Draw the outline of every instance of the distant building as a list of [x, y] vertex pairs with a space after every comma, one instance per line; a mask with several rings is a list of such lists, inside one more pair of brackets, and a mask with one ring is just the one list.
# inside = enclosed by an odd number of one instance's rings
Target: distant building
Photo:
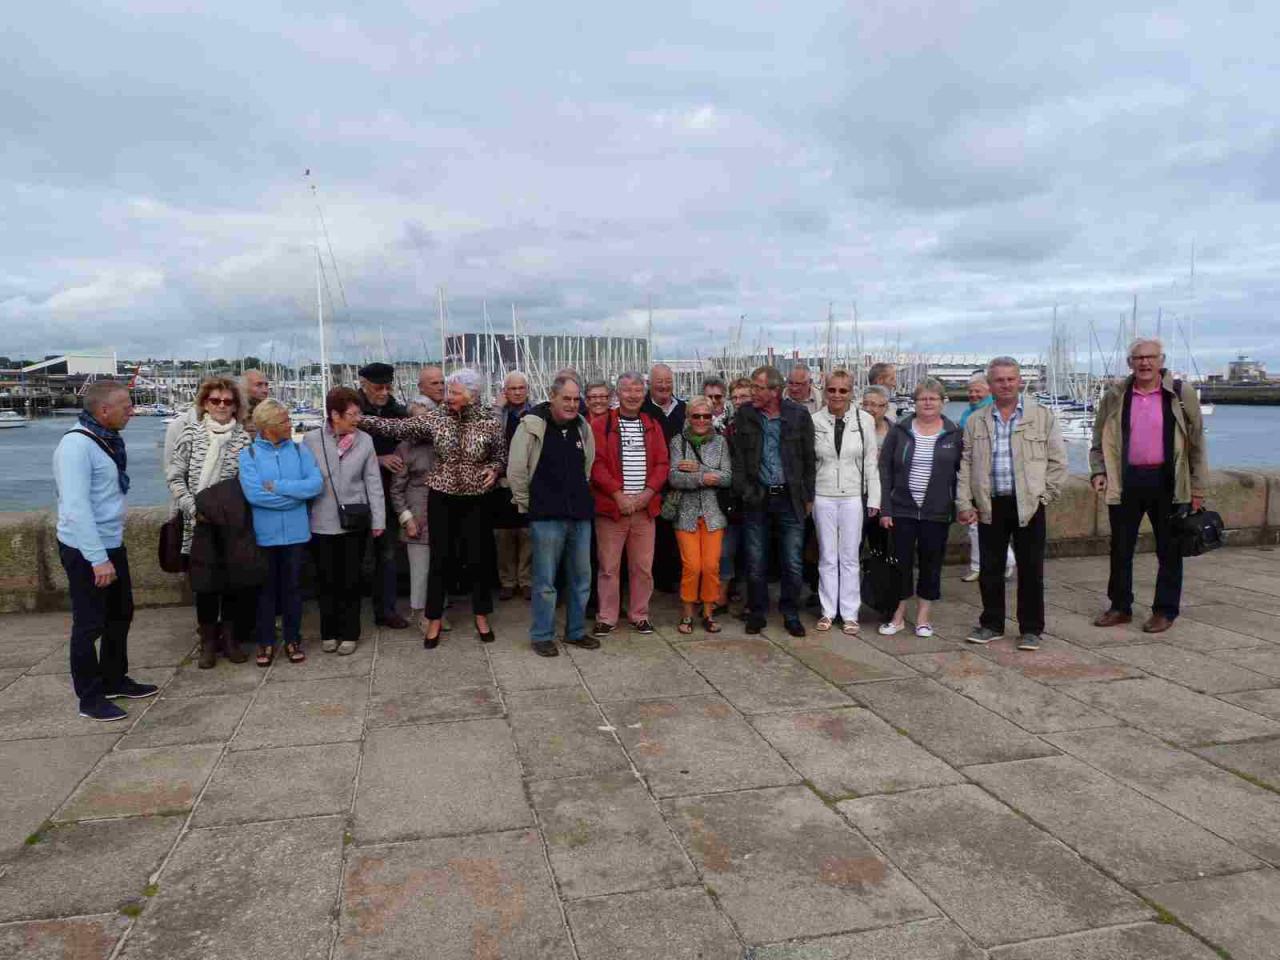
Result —
[[1268, 378], [1262, 363], [1254, 360], [1242, 354], [1228, 364], [1227, 381], [1233, 383], [1265, 382]]
[[43, 360], [25, 367], [19, 372], [24, 375], [40, 374], [47, 377], [66, 376], [115, 376], [120, 372], [115, 351], [99, 351], [72, 353], [48, 356]]

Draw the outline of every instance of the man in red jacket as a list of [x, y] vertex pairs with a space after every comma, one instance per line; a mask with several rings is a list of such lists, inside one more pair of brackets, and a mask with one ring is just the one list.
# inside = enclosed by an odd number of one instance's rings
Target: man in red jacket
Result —
[[667, 443], [661, 427], [640, 410], [645, 400], [644, 379], [639, 373], [629, 372], [618, 377], [617, 391], [620, 407], [593, 421], [596, 455], [590, 479], [595, 502], [599, 568], [598, 588], [599, 602], [598, 618], [593, 632], [596, 637], [606, 636], [615, 629], [620, 609], [620, 564], [624, 547], [628, 556], [629, 596], [628, 616], [635, 631], [647, 635], [654, 631], [648, 617], [648, 605], [653, 591], [654, 519], [662, 509], [659, 492], [666, 483], [669, 463]]

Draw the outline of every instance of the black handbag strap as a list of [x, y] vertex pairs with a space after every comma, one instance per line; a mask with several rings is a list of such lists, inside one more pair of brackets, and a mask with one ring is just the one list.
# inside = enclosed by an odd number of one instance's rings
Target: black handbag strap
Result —
[[75, 433], [89, 438], [110, 457], [114, 459], [114, 455], [111, 450], [110, 446], [100, 437], [87, 430], [80, 428], [73, 428], [67, 433]]
[[[329, 475], [330, 485], [330, 491], [336, 507], [340, 516], [343, 508], [336, 495], [336, 485], [331, 465], [328, 460], [326, 438], [327, 425], [323, 425], [319, 428], [321, 432], [322, 453], [326, 464], [326, 471]], [[365, 491], [365, 502], [370, 504], [366, 481], [362, 472], [362, 481]], [[338, 454], [339, 466], [338, 479], [341, 480], [341, 453]]]

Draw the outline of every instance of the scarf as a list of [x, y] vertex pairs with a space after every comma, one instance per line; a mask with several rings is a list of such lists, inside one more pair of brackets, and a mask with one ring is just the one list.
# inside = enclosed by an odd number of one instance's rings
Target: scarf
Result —
[[339, 458], [343, 457], [354, 445], [357, 439], [357, 435], [354, 431], [337, 437], [336, 443], [339, 454]]
[[691, 431], [685, 431], [685, 438], [689, 444], [693, 446], [695, 450], [699, 448], [707, 441], [713, 437], [714, 433], [709, 433], [701, 435], [696, 434]]
[[79, 416], [78, 423], [81, 428], [91, 433], [106, 444], [110, 450], [110, 454], [117, 467], [119, 485], [122, 494], [127, 494], [130, 486], [130, 479], [127, 473], [127, 458], [125, 442], [119, 431], [109, 429], [103, 426], [86, 411], [82, 411]]
[[209, 444], [196, 486], [197, 493], [207, 488], [221, 474], [221, 466], [226, 444], [231, 437], [233, 431], [237, 424], [234, 419], [225, 424], [219, 424], [206, 414], [201, 421], [202, 425], [209, 437]]

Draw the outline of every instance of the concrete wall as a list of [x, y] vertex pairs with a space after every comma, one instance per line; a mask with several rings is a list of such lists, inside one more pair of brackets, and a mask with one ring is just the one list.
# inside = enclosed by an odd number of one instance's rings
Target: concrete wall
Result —
[[[66, 609], [68, 602], [66, 579], [58, 557], [53, 514], [45, 512], [0, 514], [0, 613]], [[1223, 515], [1231, 545], [1280, 544], [1280, 472], [1230, 470], [1213, 472], [1208, 505]], [[1105, 555], [1108, 549], [1109, 524], [1105, 501], [1092, 492], [1085, 477], [1071, 477], [1063, 497], [1049, 509], [1049, 556]], [[191, 602], [185, 576], [161, 572], [156, 560], [157, 533], [167, 514], [167, 507], [131, 509], [125, 533], [137, 605], [161, 605]], [[968, 541], [963, 527], [952, 527], [949, 559], [954, 563], [968, 560]], [[1152, 549], [1149, 529], [1140, 542], [1140, 550]]]

